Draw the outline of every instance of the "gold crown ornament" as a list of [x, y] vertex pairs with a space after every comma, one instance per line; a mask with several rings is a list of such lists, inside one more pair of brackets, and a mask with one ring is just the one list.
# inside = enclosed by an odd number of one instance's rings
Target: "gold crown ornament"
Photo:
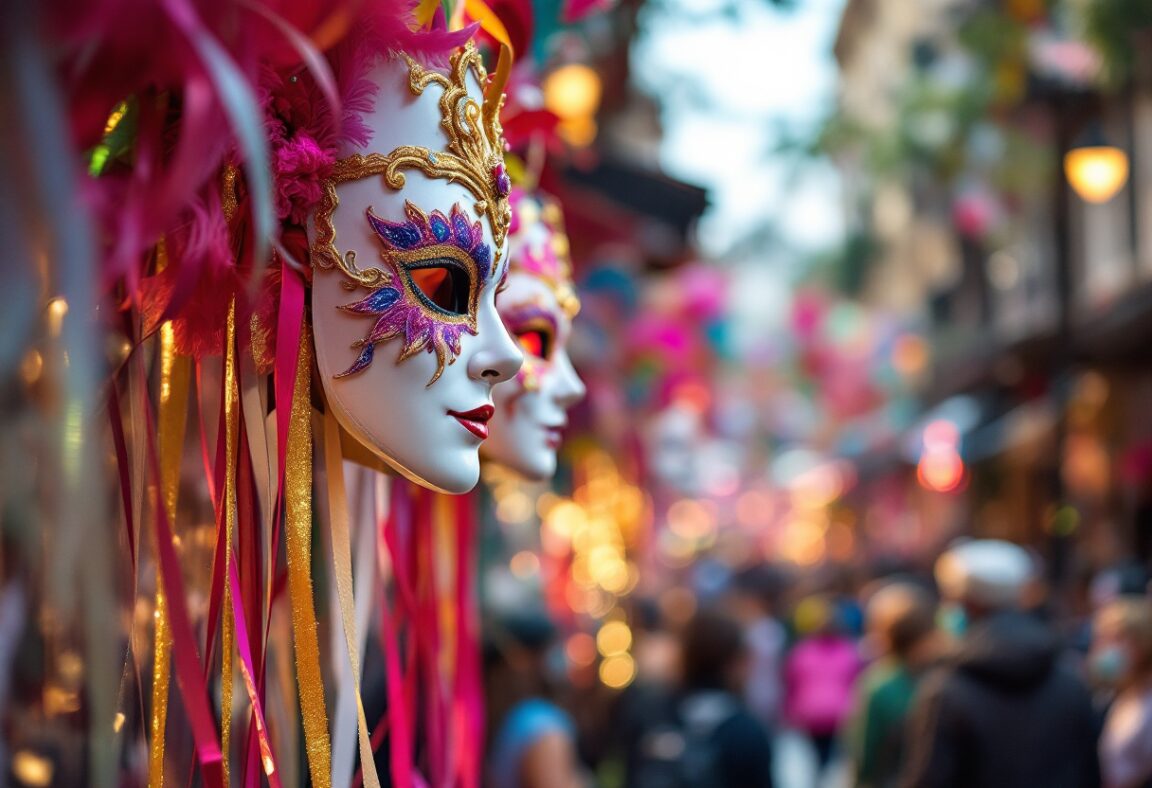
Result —
[[[354, 250], [341, 255], [335, 245], [335, 232], [331, 220], [338, 203], [336, 188], [340, 183], [381, 175], [390, 189], [399, 190], [406, 184], [403, 170], [416, 169], [427, 176], [463, 185], [475, 197], [474, 208], [477, 216], [488, 218], [495, 243], [495, 261], [499, 261], [511, 220], [509, 198], [511, 183], [504, 164], [505, 143], [499, 115], [504, 99], [501, 69], [490, 85], [479, 50], [470, 42], [451, 55], [447, 75], [426, 68], [404, 55], [409, 68], [409, 89], [414, 96], [420, 96], [432, 84], [443, 90], [439, 103], [442, 127], [448, 140], [446, 149], [435, 151], [423, 146], [403, 145], [388, 153], [353, 154], [336, 162], [331, 175], [323, 184], [323, 193], [315, 215], [316, 235], [311, 249], [314, 264], [323, 269], [337, 268], [358, 284], [369, 288], [381, 285], [387, 275], [379, 268], [360, 269], [356, 264]], [[466, 80], [470, 71], [485, 92], [482, 105], [470, 96]]]

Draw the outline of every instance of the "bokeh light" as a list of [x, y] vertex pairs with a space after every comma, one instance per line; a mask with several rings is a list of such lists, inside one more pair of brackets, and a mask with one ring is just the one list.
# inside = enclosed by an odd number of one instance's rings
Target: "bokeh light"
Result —
[[600, 628], [596, 636], [596, 643], [599, 653], [607, 658], [627, 652], [631, 647], [633, 638], [631, 630], [624, 621], [606, 621]]
[[599, 675], [602, 683], [612, 689], [622, 689], [628, 686], [635, 678], [636, 670], [633, 658], [628, 654], [617, 654], [602, 660], [599, 670]]
[[1069, 182], [1080, 197], [1090, 203], [1105, 203], [1112, 199], [1123, 187], [1127, 181], [1129, 172], [1129, 163], [1127, 153], [1116, 147], [1102, 145], [1096, 146], [1076, 147], [1066, 153], [1064, 162], [1065, 172]]

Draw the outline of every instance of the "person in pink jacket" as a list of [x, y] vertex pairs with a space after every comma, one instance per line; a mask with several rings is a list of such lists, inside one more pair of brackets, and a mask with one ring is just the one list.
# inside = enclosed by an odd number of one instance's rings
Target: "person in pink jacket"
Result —
[[785, 666], [785, 716], [790, 724], [809, 738], [816, 752], [819, 772], [823, 771], [833, 757], [838, 733], [851, 714], [856, 680], [862, 668], [862, 662], [855, 642], [842, 631], [830, 601], [821, 597], [808, 597], [797, 606], [796, 618], [799, 629], [808, 633], [797, 643], [789, 655]]

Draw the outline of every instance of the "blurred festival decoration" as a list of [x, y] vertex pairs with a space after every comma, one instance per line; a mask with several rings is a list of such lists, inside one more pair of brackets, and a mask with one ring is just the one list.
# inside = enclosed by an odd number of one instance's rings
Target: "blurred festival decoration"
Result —
[[[716, 260], [704, 254], [690, 224], [682, 245], [666, 243], [644, 203], [616, 204], [582, 168], [585, 154], [661, 157], [651, 117], [683, 106], [681, 93], [708, 92], [707, 82], [665, 84], [647, 96], [657, 108], [644, 111], [594, 55], [573, 69], [561, 56], [541, 103], [560, 117], [595, 108], [595, 138], [567, 137], [576, 149], [566, 172], [544, 172], [575, 207], [573, 239], [584, 310], [576, 327], [573, 355], [589, 388], [558, 483], [543, 492], [500, 480], [493, 491], [505, 547], [491, 592], [513, 577], [542, 589], [569, 632], [564, 649], [573, 677], [615, 688], [633, 669], [622, 657], [623, 630], [640, 631], [629, 600], [656, 599], [668, 622], [679, 621], [742, 568], [762, 561], [792, 563], [815, 577], [834, 567], [914, 566], [960, 533], [1003, 536], [1053, 550], [1051, 540], [1092, 537], [1092, 562], [1116, 549], [1105, 537], [1107, 491], [1126, 484], [1128, 517], [1146, 508], [1148, 422], [1136, 406], [1147, 376], [1130, 369], [1140, 352], [1131, 341], [1098, 356], [1122, 360], [1124, 372], [1091, 372], [1070, 364], [1058, 330], [1124, 297], [1126, 326], [1146, 333], [1148, 308], [1132, 302], [1148, 279], [1149, 246], [1106, 239], [1145, 211], [1133, 122], [1147, 128], [1147, 12], [1128, 0], [972, 4], [956, 9], [846, 1], [833, 45], [841, 82], [836, 102], [816, 139], [778, 148], [832, 161], [842, 179], [848, 228], [842, 239], [811, 253], [790, 248], [772, 232], [770, 215]], [[1100, 414], [1099, 390], [1124, 388], [1133, 436]], [[645, 526], [634, 532], [610, 502], [632, 487], [642, 497]], [[1099, 281], [1100, 295], [1061, 292], [1063, 275]], [[1077, 358], [1096, 359], [1091, 335], [1076, 333]], [[1096, 124], [1112, 145], [1077, 145]], [[649, 14], [690, 12], [671, 0]], [[605, 501], [586, 496], [602, 473]], [[1116, 263], [1109, 274], [1088, 250]], [[728, 23], [747, 21], [743, 8]]]
[[[552, 616], [576, 633], [616, 623], [616, 630], [623, 626], [621, 601], [636, 589], [643, 569], [637, 562], [646, 552], [650, 521], [650, 505], [642, 490], [624, 480], [612, 459], [604, 451], [586, 446], [572, 449], [571, 472], [574, 488], [570, 498], [539, 490], [539, 486], [529, 484], [495, 465], [484, 470], [500, 529], [497, 546], [511, 555], [506, 564], [489, 564], [486, 605], [493, 610], [514, 611], [541, 594]], [[600, 674], [605, 684], [619, 689], [632, 679], [621, 663], [627, 658], [628, 646], [608, 633], [599, 639], [601, 655], [611, 664], [601, 663]], [[569, 641], [573, 669], [588, 667], [595, 656], [579, 650], [580, 639]]]

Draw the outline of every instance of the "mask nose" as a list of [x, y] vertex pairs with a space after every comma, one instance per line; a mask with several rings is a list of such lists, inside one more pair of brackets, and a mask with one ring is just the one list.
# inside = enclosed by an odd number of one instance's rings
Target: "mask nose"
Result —
[[479, 345], [468, 361], [468, 372], [471, 378], [494, 385], [512, 378], [522, 368], [523, 356], [519, 345], [511, 336], [497, 314], [494, 304], [488, 303], [481, 307], [477, 329]]
[[584, 398], [587, 392], [586, 387], [574, 368], [566, 351], [560, 351], [555, 361], [555, 373], [559, 379], [557, 389], [557, 401], [565, 410], [569, 409]]

